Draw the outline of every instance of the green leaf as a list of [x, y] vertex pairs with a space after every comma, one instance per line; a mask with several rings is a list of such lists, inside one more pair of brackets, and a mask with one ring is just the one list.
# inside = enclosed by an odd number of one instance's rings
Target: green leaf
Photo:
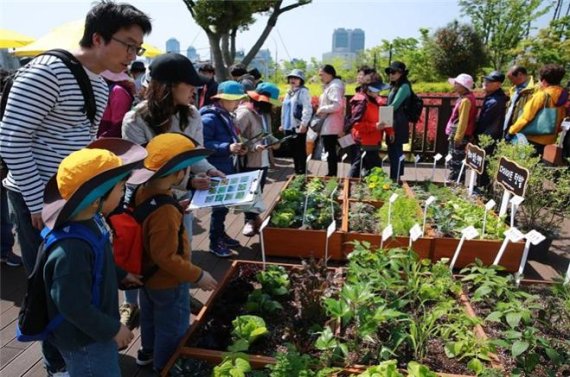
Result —
[[247, 340], [243, 339], [238, 339], [240, 340], [236, 340], [233, 344], [228, 347], [229, 352], [243, 352], [248, 350], [249, 348], [249, 343]]
[[522, 354], [523, 353], [528, 349], [530, 345], [528, 342], [516, 340], [513, 344], [511, 349], [512, 357], [515, 358]]
[[242, 358], [236, 358], [234, 362], [234, 363], [236, 367], [237, 368], [243, 372], [247, 372], [251, 371], [251, 367], [250, 362]]
[[483, 371], [484, 370], [484, 366], [482, 362], [478, 359], [476, 358], [472, 358], [467, 365], [468, 369], [475, 373], [477, 375]]
[[545, 352], [550, 359], [555, 363], [559, 364], [561, 360], [561, 356], [560, 355], [555, 349], [551, 348], [545, 348]]
[[518, 327], [522, 317], [522, 314], [520, 313], [508, 313], [506, 316], [506, 320], [509, 325], [511, 328], [515, 328]]
[[496, 312], [492, 312], [484, 319], [487, 321], [495, 322], [499, 322], [500, 321], [502, 316], [502, 312], [498, 311], [494, 311]]

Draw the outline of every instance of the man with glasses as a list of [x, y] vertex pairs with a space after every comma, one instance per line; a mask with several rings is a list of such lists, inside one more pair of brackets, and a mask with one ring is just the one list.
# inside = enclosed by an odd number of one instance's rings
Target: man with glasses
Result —
[[[18, 236], [26, 272], [31, 273], [34, 267], [38, 248], [41, 242], [40, 230], [44, 227], [41, 218], [44, 188], [49, 178], [56, 173], [59, 163], [69, 154], [86, 146], [95, 137], [102, 114], [107, 104], [108, 88], [100, 73], [106, 70], [116, 73], [124, 72], [137, 55], [144, 53], [142, 46], [144, 36], [150, 33], [152, 27], [148, 16], [130, 4], [101, 1], [92, 8], [86, 16], [84, 33], [77, 50], [71, 54], [81, 65], [87, 75], [86, 81], [92, 92], [84, 94], [80, 85], [75, 75], [64, 61], [58, 57], [50, 55], [39, 55], [18, 72], [10, 91], [4, 115], [0, 123], [0, 155], [9, 168], [9, 173], [3, 184], [8, 193], [8, 198], [14, 211]], [[42, 346], [47, 371], [50, 376], [68, 376], [61, 354], [47, 340]], [[88, 117], [88, 97], [95, 100], [95, 112]]]

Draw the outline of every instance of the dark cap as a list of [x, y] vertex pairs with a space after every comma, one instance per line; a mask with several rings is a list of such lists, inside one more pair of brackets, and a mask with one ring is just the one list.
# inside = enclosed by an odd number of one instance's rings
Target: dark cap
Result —
[[408, 72], [407, 68], [406, 70], [406, 66], [403, 62], [397, 61], [393, 61], [390, 65], [389, 67], [385, 68], [385, 73], [388, 74], [392, 71], [398, 71], [402, 73], [403, 74], [407, 74]]
[[150, 74], [151, 80], [167, 83], [178, 83], [183, 82], [195, 86], [201, 86], [206, 82], [196, 71], [191, 61], [186, 57], [177, 53], [167, 53], [159, 56], [150, 64]]
[[199, 72], [208, 72], [215, 73], [215, 69], [211, 64], [205, 63], [199, 67]]
[[261, 78], [261, 74], [257, 68], [254, 68], [248, 72], [251, 75], [257, 80], [259, 80]]
[[502, 83], [505, 79], [505, 75], [499, 71], [493, 71], [488, 75], [484, 77], [484, 80], [494, 82], [498, 82]]
[[145, 72], [146, 70], [144, 63], [145, 62], [139, 61], [135, 61], [131, 64], [130, 71], [133, 72]]

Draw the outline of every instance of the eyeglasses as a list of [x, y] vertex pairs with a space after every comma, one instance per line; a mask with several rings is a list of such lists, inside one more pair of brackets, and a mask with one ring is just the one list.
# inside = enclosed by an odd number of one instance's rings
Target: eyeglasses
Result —
[[391, 70], [390, 69], [389, 74], [395, 74], [400, 72], [396, 70], [395, 70]]
[[140, 47], [136, 45], [130, 44], [119, 39], [115, 37], [111, 37], [111, 39], [123, 45], [127, 48], [127, 53], [130, 54], [136, 54], [137, 56], [141, 56], [145, 53], [146, 49], [142, 47]]

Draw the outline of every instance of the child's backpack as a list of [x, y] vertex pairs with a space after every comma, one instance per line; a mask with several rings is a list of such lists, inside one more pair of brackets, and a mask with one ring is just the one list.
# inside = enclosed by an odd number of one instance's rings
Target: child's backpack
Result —
[[424, 104], [422, 99], [412, 90], [410, 95], [404, 108], [404, 111], [408, 118], [409, 122], [416, 123], [421, 117]]
[[16, 339], [21, 342], [40, 341], [46, 340], [49, 336], [64, 320], [62, 314], [57, 314], [51, 321], [49, 320], [45, 281], [44, 280], [44, 268], [50, 252], [59, 241], [66, 239], [81, 239], [90, 245], [94, 255], [94, 265], [92, 271], [92, 302], [95, 307], [100, 307], [100, 290], [104, 261], [105, 245], [110, 241], [108, 232], [105, 227], [101, 218], [95, 217], [102, 234], [98, 235], [85, 226], [77, 223], [71, 223], [61, 229], [53, 230], [46, 227], [41, 232], [43, 241], [39, 249], [34, 269], [28, 278], [27, 289], [18, 317], [18, 322], [16, 332]]
[[[143, 248], [144, 248], [142, 227], [145, 220], [149, 215], [162, 206], [168, 204], [174, 205], [183, 215], [184, 211], [175, 198], [169, 195], [157, 195], [148, 199], [139, 205], [135, 207], [134, 202], [135, 192], [132, 192], [131, 198], [107, 218], [113, 231], [113, 252], [116, 265], [128, 272], [143, 276], [142, 281], [145, 282], [158, 270], [158, 266], [154, 265], [143, 272]], [[181, 222], [178, 234], [178, 245], [177, 254], [184, 255], [183, 243], [184, 229], [183, 222]]]

